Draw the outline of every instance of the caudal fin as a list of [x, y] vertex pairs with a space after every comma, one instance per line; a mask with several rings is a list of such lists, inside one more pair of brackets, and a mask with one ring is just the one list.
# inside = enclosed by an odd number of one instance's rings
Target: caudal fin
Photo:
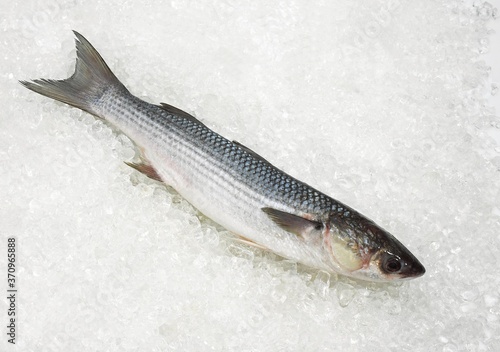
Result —
[[76, 42], [77, 56], [74, 75], [64, 80], [38, 79], [31, 82], [27, 81], [19, 81], [22, 85], [31, 90], [56, 100], [63, 102], [81, 109], [95, 115], [99, 115], [93, 108], [95, 103], [107, 89], [114, 87], [118, 89], [126, 89], [111, 71], [103, 59], [97, 51], [82, 35], [75, 31], [73, 31], [76, 37], [75, 42]]

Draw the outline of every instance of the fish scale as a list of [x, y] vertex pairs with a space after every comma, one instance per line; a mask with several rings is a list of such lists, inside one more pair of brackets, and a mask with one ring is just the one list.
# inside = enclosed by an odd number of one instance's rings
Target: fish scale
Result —
[[24, 86], [38, 93], [74, 106], [103, 119], [128, 136], [140, 148], [142, 163], [129, 165], [151, 177], [170, 185], [201, 212], [239, 236], [244, 243], [277, 253], [282, 256], [313, 267], [369, 281], [388, 281], [415, 278], [424, 274], [425, 269], [415, 256], [392, 235], [355, 210], [281, 171], [252, 150], [235, 141], [230, 141], [207, 127], [193, 116], [168, 104], [154, 105], [132, 95], [111, 71], [100, 55], [84, 37], [75, 31], [77, 51], [75, 73], [66, 80], [35, 80], [31, 82], [21, 81]]
[[185, 130], [192, 135], [194, 143], [200, 142], [202, 147], [208, 151], [215, 158], [221, 161], [221, 165], [234, 170], [236, 175], [246, 182], [249, 186], [274, 200], [284, 200], [289, 206], [294, 208], [301, 207], [303, 212], [322, 211], [327, 213], [337, 208], [333, 199], [319, 194], [317, 191], [288, 175], [264, 161], [258, 159], [234, 143], [214, 132], [210, 130], [205, 126], [188, 120], [184, 120], [179, 127]]
[[[328, 213], [337, 209], [339, 203], [330, 198], [323, 195], [309, 186], [299, 181], [276, 168], [266, 161], [261, 160], [245, 150], [241, 147], [218, 134], [199, 122], [174, 115], [160, 109], [155, 116], [149, 112], [159, 107], [140, 101], [138, 108], [132, 109], [135, 113], [130, 116], [127, 107], [134, 104], [137, 99], [131, 95], [129, 104], [124, 103], [116, 104], [116, 97], [113, 93], [110, 97], [103, 96], [102, 101], [107, 103], [98, 104], [101, 108], [100, 114], [107, 116], [109, 121], [111, 115], [117, 115], [115, 124], [119, 124], [119, 120], [125, 117], [139, 125], [134, 130], [150, 128], [147, 133], [159, 136], [169, 136], [174, 133], [180, 141], [189, 142], [190, 151], [203, 151], [214, 159], [213, 162], [219, 164], [221, 168], [230, 172], [253, 190], [274, 201], [284, 201], [287, 206], [303, 212], [319, 212]], [[121, 97], [127, 96], [128, 92], [120, 92]], [[140, 140], [140, 137], [135, 137], [135, 140]]]
[[[291, 183], [291, 178], [264, 161], [258, 159], [242, 148], [209, 129], [201, 123], [171, 114], [151, 104], [141, 101], [124, 91], [117, 97], [115, 92], [105, 93], [98, 104], [100, 114], [115, 125], [122, 125], [121, 129], [133, 139], [140, 146], [146, 150], [146, 157], [158, 170], [161, 177], [166, 183], [171, 185], [189, 201], [209, 217], [220, 223], [224, 223], [227, 228], [241, 235], [242, 221], [245, 217], [253, 216], [255, 224], [262, 223], [275, 227], [263, 212], [256, 217], [251, 210], [269, 204], [278, 202], [280, 193], [279, 188], [286, 183]], [[277, 237], [264, 235], [257, 238], [261, 245], [283, 255], [291, 252], [287, 247], [297, 248], [294, 257], [304, 262], [326, 269], [322, 262], [316, 259], [319, 255], [314, 253], [308, 247], [298, 250], [303, 245], [294, 235], [290, 235], [280, 229], [274, 229], [274, 233], [281, 232], [280, 241], [276, 241]], [[177, 165], [182, 165], [182, 173], [172, 175], [172, 160], [167, 163], [171, 166], [165, 170], [161, 166], [165, 160], [156, 161], [159, 157], [154, 153], [155, 149], [168, 152]], [[214, 194], [224, 192], [225, 197], [220, 197], [216, 207], [206, 207], [202, 204], [214, 199]], [[188, 176], [198, 178], [186, 190], [178, 179], [184, 179]], [[254, 239], [258, 233], [262, 233], [261, 229], [250, 228], [242, 233], [252, 232]], [[252, 177], [252, 167], [261, 167], [260, 175]], [[267, 178], [267, 182], [259, 184], [255, 182], [260, 176]], [[298, 180], [292, 181], [304, 190], [304, 195], [308, 193]], [[232, 219], [225, 219], [226, 214], [230, 214]], [[120, 121], [129, 121], [126, 125]], [[154, 110], [158, 114], [150, 114]], [[221, 213], [220, 209], [227, 210]]]

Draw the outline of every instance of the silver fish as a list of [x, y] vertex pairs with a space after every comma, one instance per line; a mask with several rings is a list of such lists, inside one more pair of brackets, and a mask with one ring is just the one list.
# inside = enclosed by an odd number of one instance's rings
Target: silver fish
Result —
[[423, 266], [395, 237], [355, 210], [281, 171], [246, 146], [227, 139], [211, 130], [193, 116], [168, 104], [153, 105], [132, 95], [111, 71], [98, 52], [81, 34], [74, 32], [76, 36], [77, 60], [74, 74], [66, 80], [39, 79], [19, 82], [28, 89], [78, 108], [106, 121], [126, 134], [141, 150], [143, 162], [127, 164], [152, 178], [170, 185], [201, 212], [240, 237], [242, 241], [312, 267], [368, 281], [388, 281], [420, 277], [426, 272]]

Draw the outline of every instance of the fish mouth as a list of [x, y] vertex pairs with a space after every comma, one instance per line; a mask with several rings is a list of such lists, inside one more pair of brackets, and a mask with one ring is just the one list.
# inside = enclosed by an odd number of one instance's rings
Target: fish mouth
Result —
[[406, 267], [404, 271], [400, 274], [402, 279], [411, 279], [420, 277], [424, 275], [426, 271], [425, 267], [417, 260], [416, 260]]

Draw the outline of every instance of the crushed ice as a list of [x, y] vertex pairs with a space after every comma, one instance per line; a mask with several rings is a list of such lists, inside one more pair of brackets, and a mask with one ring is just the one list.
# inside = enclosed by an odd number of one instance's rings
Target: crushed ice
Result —
[[[500, 283], [498, 253], [500, 246], [500, 153], [486, 129], [499, 127], [498, 114], [486, 103], [485, 94], [497, 95], [498, 84], [487, 86], [489, 68], [480, 57], [493, 43], [487, 24], [499, 15], [496, 8], [487, 2], [433, 1], [342, 1], [312, 4], [305, 1], [236, 3], [224, 0], [211, 2], [152, 1], [146, 6], [133, 2], [84, 2], [55, 0], [33, 6], [14, 1], [0, 23], [2, 52], [0, 142], [1, 248], [7, 236], [16, 236], [20, 244], [21, 286], [19, 350], [175, 350], [306, 351], [329, 350], [500, 351]], [[78, 29], [95, 45], [121, 80], [137, 95], [153, 102], [165, 101], [198, 115], [208, 126], [251, 147], [279, 167], [368, 215], [392, 232], [420, 258], [428, 270], [422, 279], [395, 285], [363, 283], [308, 268], [236, 242], [229, 233], [200, 214], [173, 191], [137, 173], [122, 163], [136, 156], [131, 141], [89, 115], [26, 91], [15, 80], [40, 77], [63, 78], [72, 72], [74, 52], [70, 29]], [[6, 312], [6, 301], [1, 300], [0, 311]]]

